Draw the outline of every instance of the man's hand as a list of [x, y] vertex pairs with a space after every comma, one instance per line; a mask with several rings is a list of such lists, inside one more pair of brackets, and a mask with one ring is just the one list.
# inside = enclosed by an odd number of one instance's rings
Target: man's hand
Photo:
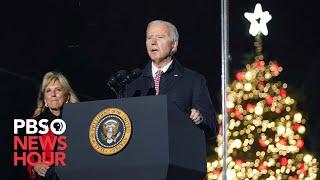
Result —
[[203, 118], [200, 112], [196, 109], [192, 108], [191, 111], [190, 117], [193, 122], [197, 125], [201, 123], [203, 120]]

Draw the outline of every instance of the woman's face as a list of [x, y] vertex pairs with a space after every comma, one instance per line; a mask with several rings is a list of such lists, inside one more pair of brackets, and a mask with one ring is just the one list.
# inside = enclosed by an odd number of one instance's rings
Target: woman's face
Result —
[[59, 81], [54, 81], [50, 83], [49, 83], [44, 92], [44, 100], [48, 107], [52, 110], [60, 110], [66, 100], [66, 94], [65, 89], [64, 89]]

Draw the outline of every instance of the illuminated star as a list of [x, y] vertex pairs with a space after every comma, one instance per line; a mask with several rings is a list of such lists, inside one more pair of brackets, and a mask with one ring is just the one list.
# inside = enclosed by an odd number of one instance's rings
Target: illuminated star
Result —
[[251, 23], [249, 30], [249, 33], [254, 36], [256, 36], [260, 31], [264, 36], [268, 35], [267, 23], [272, 19], [272, 17], [267, 10], [263, 12], [262, 9], [261, 4], [257, 3], [256, 5], [253, 13], [249, 13], [249, 12], [244, 13], [245, 18]]

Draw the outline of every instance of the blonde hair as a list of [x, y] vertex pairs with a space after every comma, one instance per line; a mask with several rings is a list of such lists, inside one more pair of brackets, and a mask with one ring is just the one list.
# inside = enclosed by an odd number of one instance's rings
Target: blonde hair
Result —
[[52, 71], [46, 73], [43, 78], [38, 95], [37, 101], [37, 105], [33, 115], [33, 117], [35, 117], [39, 115], [43, 112], [45, 108], [44, 97], [44, 93], [47, 86], [51, 83], [57, 81], [59, 81], [63, 88], [64, 88], [66, 97], [66, 102], [73, 103], [79, 102], [79, 101], [73, 90], [70, 85], [67, 79], [63, 74], [59, 72]]

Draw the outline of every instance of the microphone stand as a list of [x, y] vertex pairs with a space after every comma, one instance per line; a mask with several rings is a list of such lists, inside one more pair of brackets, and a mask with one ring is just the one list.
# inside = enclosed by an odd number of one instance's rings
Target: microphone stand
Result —
[[123, 98], [124, 96], [124, 87], [120, 87], [119, 90], [118, 94], [117, 95], [117, 99]]
[[108, 83], [109, 88], [116, 94], [118, 100], [119, 99], [125, 97], [125, 91], [126, 85], [132, 81], [133, 80], [140, 76], [141, 72], [142, 71], [138, 68], [136, 68], [128, 74], [126, 74], [126, 71], [122, 70], [118, 71], [118, 73], [114, 76], [111, 77]]
[[117, 98], [118, 99], [122, 98], [121, 92], [123, 91], [121, 90], [119, 90], [119, 93], [114, 87], [110, 87], [111, 90], [116, 94]]

